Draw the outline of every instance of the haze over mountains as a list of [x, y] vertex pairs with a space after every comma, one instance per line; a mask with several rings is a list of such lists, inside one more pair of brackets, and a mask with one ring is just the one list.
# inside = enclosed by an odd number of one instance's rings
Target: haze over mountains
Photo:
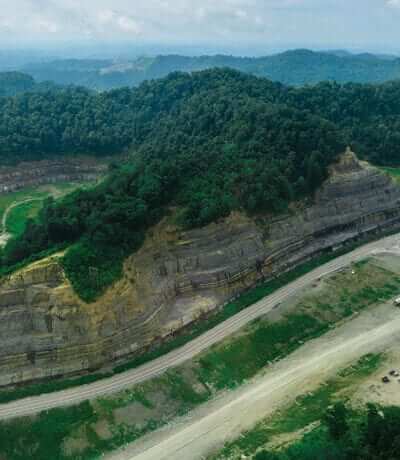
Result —
[[123, 457], [134, 460], [400, 460], [400, 347], [400, 38], [400, 0], [0, 0], [0, 399], [0, 460], [110, 460]]
[[161, 55], [154, 57], [140, 57], [133, 59], [73, 59], [39, 60], [14, 66], [14, 69], [31, 76], [38, 82], [50, 81], [62, 85], [78, 85], [101, 91], [127, 86], [136, 86], [145, 80], [161, 78], [175, 71], [192, 72], [217, 67], [227, 67], [287, 84], [298, 86], [306, 84], [315, 84], [322, 81], [336, 81], [340, 83], [352, 82], [359, 83], [377, 83], [400, 78], [400, 58], [391, 55], [353, 54], [342, 50], [325, 52], [317, 52], [304, 49], [299, 49], [263, 57], [240, 57], [224, 55], [197, 56], [193, 57], [178, 55]]

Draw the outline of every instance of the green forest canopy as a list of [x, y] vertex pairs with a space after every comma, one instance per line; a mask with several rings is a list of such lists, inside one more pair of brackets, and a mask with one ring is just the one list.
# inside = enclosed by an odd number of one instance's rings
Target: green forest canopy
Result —
[[[397, 164], [400, 160], [399, 142], [400, 138], [400, 81], [376, 85], [321, 83], [317, 85], [295, 88], [239, 73], [233, 70], [219, 69], [192, 74], [174, 73], [162, 80], [146, 82], [136, 89], [126, 88], [97, 94], [86, 89], [73, 87], [48, 89], [42, 92], [28, 93], [9, 98], [0, 98], [0, 162], [81, 153], [97, 155], [106, 155], [144, 147], [171, 148], [164, 141], [175, 142], [179, 136], [187, 143], [209, 142], [220, 126], [227, 127], [235, 110], [235, 122], [240, 129], [235, 138], [231, 136], [232, 132], [224, 133], [228, 143], [235, 143], [241, 134], [246, 139], [246, 130], [253, 126], [252, 120], [244, 119], [238, 122], [238, 117], [245, 116], [244, 110], [262, 113], [256, 104], [269, 104], [270, 108], [278, 106], [293, 109], [334, 123], [344, 137], [345, 142], [352, 144], [359, 154], [381, 164]], [[175, 132], [160, 132], [158, 127], [172, 127]]]
[[220, 69], [191, 74], [174, 73], [162, 80], [143, 83], [138, 89], [122, 89], [99, 94], [80, 88], [67, 88], [0, 99], [0, 155], [4, 161], [81, 153], [90, 153], [98, 156], [129, 151], [132, 159], [128, 164], [115, 168], [108, 179], [94, 189], [78, 191], [55, 203], [49, 200], [37, 220], [29, 223], [23, 235], [8, 244], [0, 256], [3, 273], [25, 261], [60, 247], [71, 246], [62, 260], [66, 271], [78, 293], [87, 301], [93, 300], [121, 275], [123, 258], [141, 245], [147, 228], [159, 221], [172, 205], [180, 209], [178, 221], [186, 227], [202, 226], [239, 209], [249, 212], [281, 212], [295, 198], [310, 195], [326, 176], [327, 167], [350, 143], [364, 157], [383, 164], [399, 164], [400, 83], [388, 83], [381, 86], [325, 83], [315, 87], [293, 88], [226, 69]]
[[32, 76], [19, 72], [11, 71], [9, 72], [0, 72], [0, 97], [6, 97], [13, 96], [24, 93], [29, 92], [41, 92], [52, 89], [55, 89], [57, 86], [53, 83], [47, 81], [45, 82], [37, 83]]
[[13, 96], [17, 94], [33, 90], [35, 86], [35, 80], [30, 76], [22, 73], [16, 72], [2, 72], [0, 75], [0, 96]]

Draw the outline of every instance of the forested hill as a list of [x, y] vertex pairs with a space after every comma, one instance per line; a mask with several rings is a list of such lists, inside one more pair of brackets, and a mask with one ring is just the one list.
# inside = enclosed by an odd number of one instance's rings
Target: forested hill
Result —
[[[99, 93], [76, 87], [51, 89], [0, 99], [0, 162], [39, 158], [53, 155], [90, 154], [98, 156], [119, 153], [128, 150], [139, 150], [166, 156], [184, 150], [189, 152], [206, 148], [217, 143], [235, 151], [249, 145], [256, 150], [266, 145], [270, 148], [278, 148], [278, 141], [272, 145], [269, 130], [273, 117], [283, 119], [301, 116], [325, 126], [328, 121], [333, 124], [346, 143], [351, 145], [358, 154], [380, 164], [400, 164], [400, 81], [376, 85], [321, 83], [312, 87], [290, 87], [227, 69], [215, 69], [192, 74], [174, 73], [164, 79], [142, 83], [140, 87], [132, 89], [127, 88]], [[291, 142], [293, 135], [299, 143], [299, 133], [286, 128], [284, 122], [281, 129], [285, 144]], [[329, 143], [321, 141], [315, 149], [324, 153], [329, 147]], [[282, 150], [282, 157], [289, 152]], [[302, 148], [311, 148], [311, 144]]]
[[0, 99], [0, 155], [3, 160], [10, 159], [36, 158], [43, 156], [85, 153], [96, 155], [119, 153], [133, 145], [134, 149], [151, 150], [153, 154], [161, 150], [165, 156], [170, 150], [200, 150], [211, 143], [228, 141], [233, 144], [240, 135], [245, 143], [250, 143], [252, 133], [258, 129], [268, 129], [267, 122], [257, 126], [254, 119], [249, 119], [246, 112], [251, 111], [256, 118], [265, 116], [273, 110], [277, 110], [276, 104], [283, 98], [281, 85], [229, 70], [212, 70], [190, 75], [176, 72], [165, 79], [143, 83], [137, 90], [127, 88], [100, 93], [95, 93], [83, 88], [70, 87], [55, 91], [22, 94], [15, 97]]
[[0, 97], [4, 97], [13, 96], [27, 92], [32, 92], [45, 91], [51, 89], [56, 89], [56, 84], [49, 82], [45, 82], [37, 83], [32, 76], [23, 73], [17, 72], [0, 72]]
[[35, 80], [29, 75], [17, 72], [4, 72], [0, 74], [0, 96], [13, 96], [20, 93], [32, 90], [35, 86]]
[[[388, 83], [381, 86], [325, 83], [313, 87], [293, 88], [228, 69], [216, 69], [192, 74], [174, 73], [161, 80], [143, 83], [139, 88], [96, 93], [80, 88], [69, 88], [0, 99], [0, 153], [3, 160], [80, 153], [99, 155], [129, 151], [131, 156], [130, 164], [115, 166], [109, 178], [96, 188], [77, 192], [56, 203], [49, 201], [37, 220], [29, 224], [21, 237], [10, 242], [1, 254], [1, 269], [4, 273], [17, 264], [48, 251], [70, 246], [63, 259], [65, 270], [78, 293], [86, 300], [92, 300], [121, 274], [123, 258], [139, 247], [148, 228], [157, 222], [172, 208], [177, 209], [176, 219], [182, 226], [197, 227], [226, 216], [233, 210], [274, 213], [283, 211], [293, 199], [310, 196], [325, 178], [328, 165], [350, 144], [365, 157], [383, 163], [400, 163], [400, 83]], [[97, 269], [95, 279], [89, 275], [89, 266]]]
[[[296, 197], [309, 195], [324, 179], [327, 166], [346, 148], [340, 130], [328, 121], [305, 111], [297, 110], [284, 104], [286, 89], [280, 85], [230, 70], [215, 70], [191, 75], [174, 73], [165, 79], [144, 84], [136, 90], [123, 89], [99, 94], [72, 88], [44, 93], [30, 93], [0, 100], [0, 150], [16, 158], [21, 158], [21, 154], [62, 154], [83, 151], [99, 154], [117, 152], [130, 146], [132, 163], [115, 169], [110, 178], [94, 189], [77, 192], [56, 203], [48, 202], [37, 221], [29, 224], [21, 237], [10, 242], [1, 255], [2, 272], [44, 251], [71, 245], [64, 258], [65, 269], [76, 289], [85, 300], [92, 300], [121, 273], [123, 258], [140, 245], [148, 227], [156, 223], [171, 206], [179, 209], [178, 221], [185, 226], [200, 226], [226, 216], [235, 208], [250, 212], [281, 212]], [[98, 275], [95, 279], [89, 276], [89, 267], [96, 267]]]
[[290, 85], [314, 84], [323, 81], [371, 83], [378, 83], [400, 78], [400, 59], [395, 57], [391, 58], [365, 54], [355, 55], [348, 53], [315, 52], [307, 50], [294, 50], [271, 56], [256, 58], [245, 58], [223, 55], [192, 57], [173, 55], [158, 56], [154, 58], [139, 58], [135, 60], [117, 62], [110, 60], [82, 60], [74, 59], [37, 63], [20, 68], [39, 81], [50, 80], [63, 85], [78, 85], [98, 90], [106, 90], [118, 88], [124, 86], [136, 86], [145, 80], [161, 78], [175, 71], [193, 72], [218, 67], [227, 67]]

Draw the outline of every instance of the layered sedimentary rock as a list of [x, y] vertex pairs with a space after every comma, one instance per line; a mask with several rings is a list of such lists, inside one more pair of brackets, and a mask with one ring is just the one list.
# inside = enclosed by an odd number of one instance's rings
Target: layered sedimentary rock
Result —
[[63, 181], [89, 181], [97, 179], [100, 175], [104, 174], [107, 168], [107, 162], [98, 160], [91, 158], [76, 157], [70, 159], [46, 160], [20, 163], [16, 166], [0, 166], [0, 193], [8, 193], [23, 188]]
[[0, 385], [91, 370], [126, 358], [199, 317], [202, 313], [211, 311], [263, 278], [267, 278], [312, 257], [327, 248], [335, 248], [366, 233], [379, 232], [385, 229], [400, 227], [400, 188], [378, 170], [358, 161], [349, 150], [331, 169], [329, 177], [310, 204], [298, 206], [286, 215], [277, 217], [264, 216], [252, 219], [240, 214], [233, 214], [228, 219], [205, 228], [184, 232], [164, 221], [150, 231], [143, 247], [126, 261], [123, 279], [118, 282], [97, 302], [85, 305], [74, 293], [55, 257], [35, 263], [1, 282], [0, 289]]

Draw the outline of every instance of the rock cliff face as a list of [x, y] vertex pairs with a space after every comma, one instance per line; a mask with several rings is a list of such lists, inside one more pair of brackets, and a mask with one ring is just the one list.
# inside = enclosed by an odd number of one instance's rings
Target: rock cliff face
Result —
[[33, 264], [0, 283], [0, 385], [90, 370], [114, 362], [134, 353], [139, 353], [156, 339], [165, 336], [197, 318], [201, 313], [215, 309], [228, 299], [254, 284], [259, 278], [271, 276], [299, 263], [328, 248], [334, 248], [363, 234], [400, 226], [400, 190], [387, 175], [359, 161], [349, 150], [330, 171], [329, 178], [318, 192], [313, 203], [280, 217], [251, 219], [237, 213], [224, 221], [201, 229], [184, 232], [163, 222], [150, 232], [143, 247], [126, 261], [124, 277], [97, 302], [85, 305], [74, 293], [57, 261], [57, 256]]
[[70, 159], [48, 160], [21, 163], [16, 166], [0, 166], [0, 193], [8, 193], [23, 188], [56, 182], [65, 181], [89, 181], [94, 180], [107, 171], [107, 161], [101, 162], [92, 158], [75, 157]]

